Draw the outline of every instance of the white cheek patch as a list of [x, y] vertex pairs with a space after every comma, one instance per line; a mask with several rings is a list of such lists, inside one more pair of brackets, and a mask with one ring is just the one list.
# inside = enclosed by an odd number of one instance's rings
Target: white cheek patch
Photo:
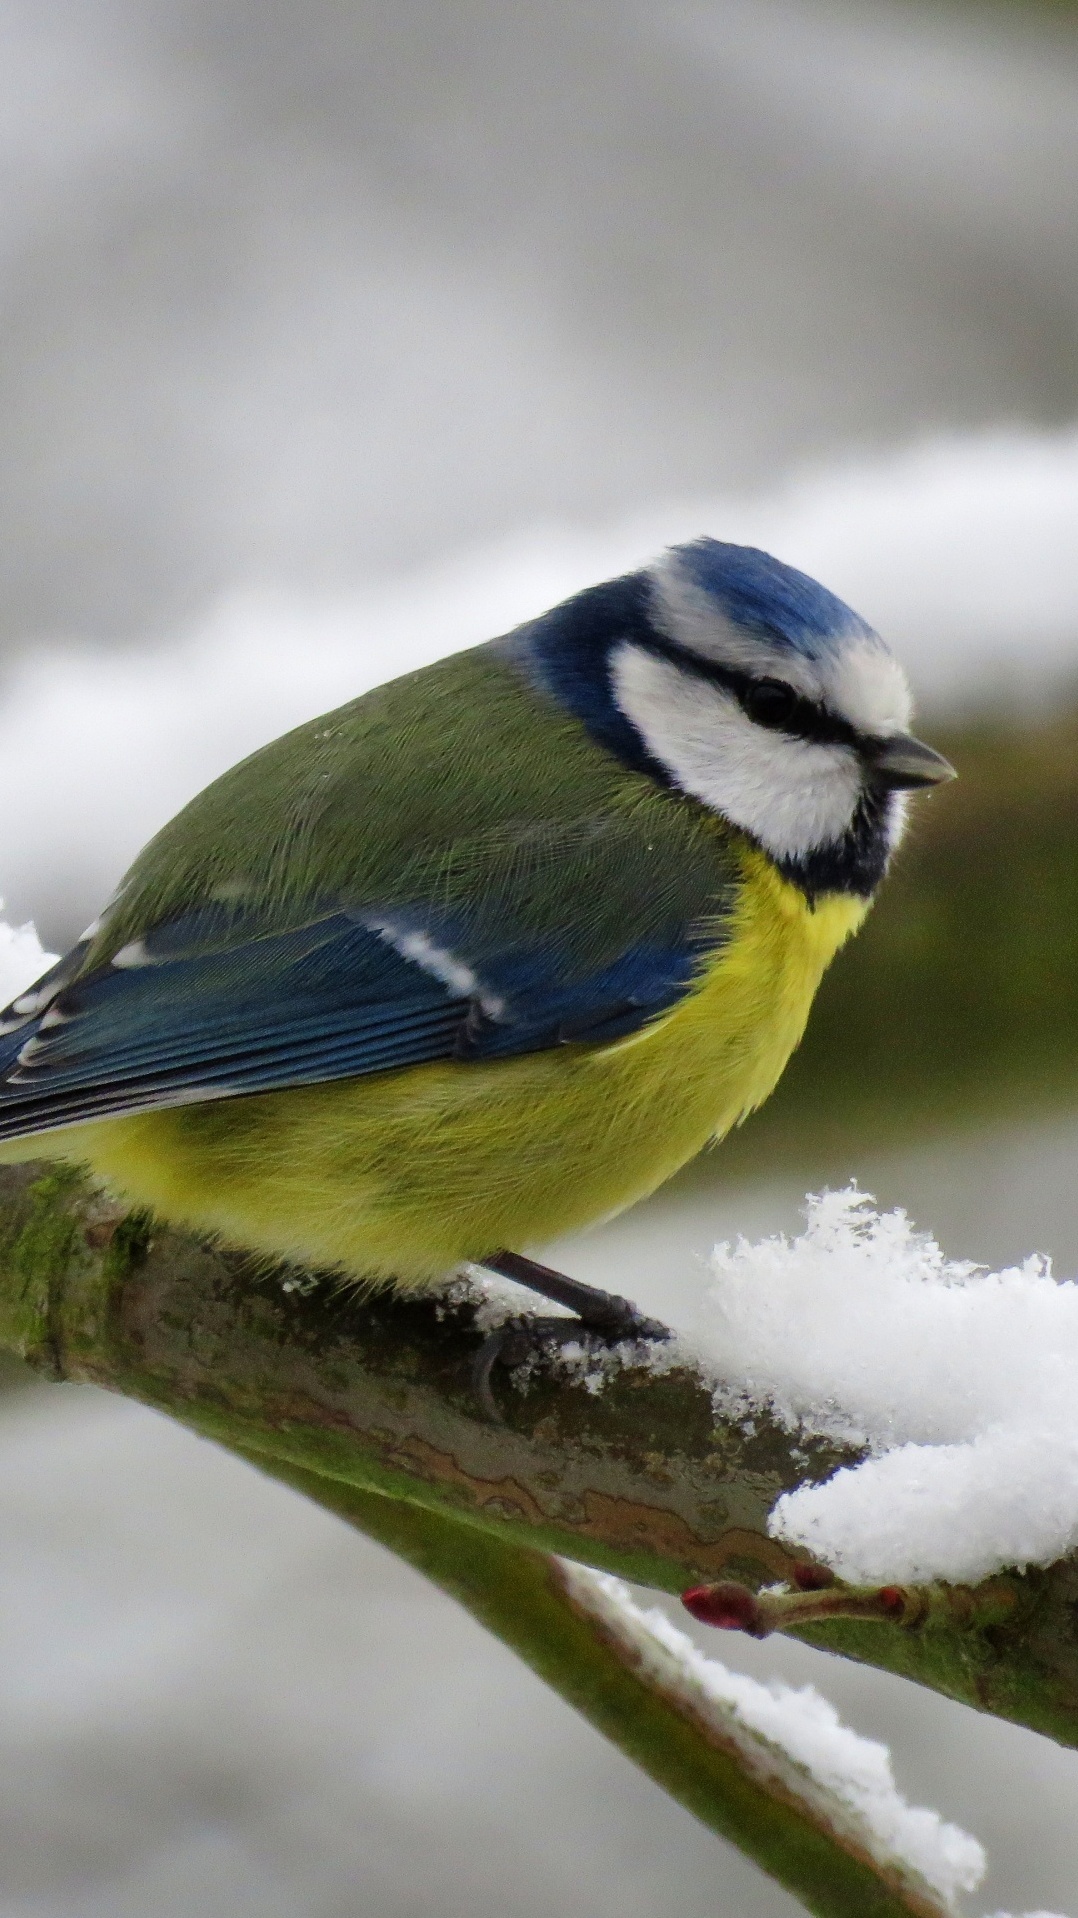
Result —
[[649, 750], [682, 789], [747, 832], [777, 858], [799, 858], [839, 840], [850, 825], [863, 788], [858, 755], [849, 747], [801, 740], [753, 724], [732, 695], [625, 641], [613, 652], [611, 663], [613, 691], [619, 708], [639, 732]]

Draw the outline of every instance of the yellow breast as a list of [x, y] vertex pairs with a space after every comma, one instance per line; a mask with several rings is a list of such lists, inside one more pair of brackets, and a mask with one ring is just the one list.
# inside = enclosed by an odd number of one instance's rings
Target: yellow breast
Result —
[[42, 1142], [55, 1152], [88, 1161], [101, 1177], [166, 1217], [218, 1231], [237, 1243], [303, 1261], [341, 1266], [359, 1280], [420, 1284], [503, 1245], [523, 1250], [624, 1207], [655, 1187], [767, 1097], [800, 1038], [823, 970], [864, 916], [865, 902], [835, 895], [811, 907], [762, 856], [747, 851], [736, 912], [695, 986], [670, 1012], [629, 1038], [603, 1048], [569, 1047], [486, 1064], [444, 1062], [396, 1072], [100, 1122]]
[[768, 1097], [803, 1033], [814, 996], [829, 961], [863, 921], [869, 902], [836, 893], [812, 905], [758, 853], [744, 856], [745, 881], [727, 938], [702, 971], [699, 984], [667, 1016], [611, 1050], [604, 1063], [617, 1072], [622, 1054], [654, 1048], [654, 1065], [683, 1087], [681, 1108], [703, 1132], [694, 1151], [710, 1137], [720, 1136]]

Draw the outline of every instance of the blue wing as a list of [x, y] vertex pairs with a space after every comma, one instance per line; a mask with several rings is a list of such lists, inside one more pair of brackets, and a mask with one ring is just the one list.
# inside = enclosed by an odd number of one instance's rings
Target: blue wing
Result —
[[506, 932], [502, 940], [434, 909], [429, 900], [412, 908], [357, 912], [330, 905], [290, 930], [266, 930], [216, 906], [162, 925], [94, 971], [83, 971], [87, 947], [80, 945], [0, 1016], [0, 1138], [15, 1137], [112, 1115], [384, 1071], [436, 1060], [504, 1057], [566, 1043], [600, 1043], [629, 1033], [672, 1004], [689, 988], [703, 947], [717, 943], [713, 920], [706, 941], [694, 927], [678, 925], [585, 963], [565, 947]]

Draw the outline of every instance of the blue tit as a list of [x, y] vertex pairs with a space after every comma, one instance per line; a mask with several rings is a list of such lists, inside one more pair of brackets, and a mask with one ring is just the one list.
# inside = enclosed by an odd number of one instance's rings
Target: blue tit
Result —
[[360, 1283], [430, 1288], [467, 1260], [505, 1270], [582, 1309], [584, 1293], [528, 1259], [532, 1248], [637, 1201], [766, 1099], [801, 1036], [823, 969], [862, 921], [901, 834], [906, 792], [950, 777], [948, 762], [909, 734], [910, 696], [902, 668], [868, 624], [812, 579], [760, 551], [701, 537], [632, 574], [589, 588], [511, 633], [391, 682], [268, 745], [214, 782], [148, 843], [99, 919], [57, 965], [0, 1016], [0, 1153], [81, 1162], [112, 1189], [162, 1216], [274, 1257], [335, 1270]]

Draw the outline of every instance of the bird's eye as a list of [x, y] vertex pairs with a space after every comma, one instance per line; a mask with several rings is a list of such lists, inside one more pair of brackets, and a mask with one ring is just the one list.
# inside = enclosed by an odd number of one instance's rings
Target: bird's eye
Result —
[[762, 679], [746, 689], [743, 700], [744, 710], [752, 721], [764, 727], [780, 729], [788, 725], [795, 713], [798, 703], [798, 696], [791, 687], [780, 681], [772, 679]]

